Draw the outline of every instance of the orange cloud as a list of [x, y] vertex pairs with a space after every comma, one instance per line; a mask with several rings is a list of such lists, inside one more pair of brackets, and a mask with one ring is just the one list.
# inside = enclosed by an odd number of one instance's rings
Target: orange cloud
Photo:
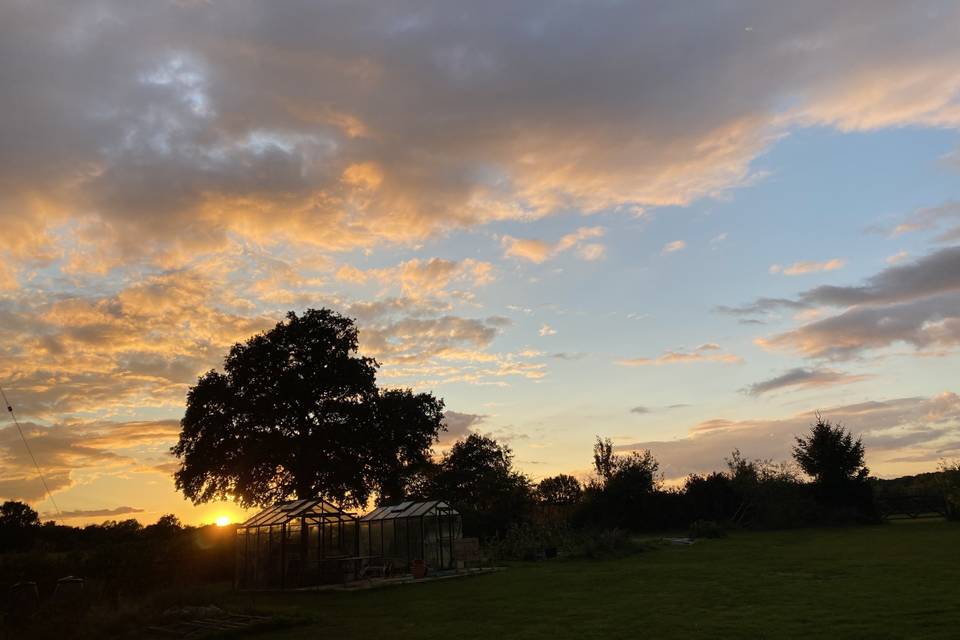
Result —
[[837, 270], [844, 267], [847, 262], [843, 259], [835, 258], [823, 262], [805, 261], [796, 262], [785, 267], [779, 264], [770, 265], [769, 272], [772, 274], [781, 274], [791, 276], [804, 275], [812, 273]]
[[742, 358], [728, 353], [721, 352], [718, 344], [708, 343], [699, 346], [691, 351], [667, 351], [655, 358], [647, 358], [641, 357], [616, 360], [616, 364], [623, 366], [656, 366], [670, 364], [678, 364], [702, 362], [714, 362], [734, 364], [738, 364], [743, 362]]
[[515, 238], [511, 236], [504, 236], [501, 241], [505, 256], [519, 258], [536, 263], [541, 263], [571, 249], [576, 248], [578, 256], [587, 261], [601, 259], [605, 253], [605, 248], [602, 244], [594, 243], [584, 243], [585, 240], [601, 237], [605, 234], [605, 229], [601, 227], [582, 227], [573, 232], [565, 235], [556, 242], [551, 244], [541, 240]]

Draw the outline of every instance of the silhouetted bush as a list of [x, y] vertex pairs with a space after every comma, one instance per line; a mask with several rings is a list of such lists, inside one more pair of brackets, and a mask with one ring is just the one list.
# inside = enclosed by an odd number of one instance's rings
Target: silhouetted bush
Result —
[[960, 461], [950, 463], [943, 461], [940, 465], [940, 482], [943, 493], [946, 510], [946, 516], [949, 520], [960, 521]]
[[689, 536], [692, 538], [720, 538], [726, 536], [726, 530], [715, 521], [707, 520], [696, 520], [690, 525]]

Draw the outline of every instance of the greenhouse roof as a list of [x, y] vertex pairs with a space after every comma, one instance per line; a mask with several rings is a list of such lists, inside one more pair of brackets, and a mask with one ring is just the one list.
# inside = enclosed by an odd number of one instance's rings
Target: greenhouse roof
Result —
[[455, 515], [459, 514], [448, 503], [438, 500], [430, 501], [407, 501], [394, 505], [382, 506], [361, 517], [360, 521], [374, 521], [405, 518], [420, 517], [431, 514], [435, 511], [440, 511], [447, 515]]
[[332, 504], [322, 499], [306, 499], [280, 503], [266, 509], [253, 516], [243, 523], [241, 527], [255, 527], [277, 525], [302, 518], [326, 520], [355, 520], [356, 518], [353, 514], [344, 512]]

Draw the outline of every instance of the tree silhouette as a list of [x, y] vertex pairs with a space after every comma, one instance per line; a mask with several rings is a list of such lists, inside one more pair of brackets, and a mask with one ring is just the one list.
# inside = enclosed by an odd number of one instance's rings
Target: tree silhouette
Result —
[[378, 362], [358, 355], [358, 331], [353, 321], [327, 309], [309, 310], [300, 316], [292, 312], [272, 329], [233, 346], [225, 360], [223, 373], [208, 371], [189, 392], [179, 441], [171, 450], [182, 462], [174, 476], [177, 488], [195, 503], [231, 498], [246, 506], [264, 506], [291, 498], [323, 497], [340, 504], [364, 505], [374, 491], [393, 496], [404, 489], [404, 470], [425, 459], [442, 426], [442, 402], [429, 394], [413, 394], [408, 391], [379, 391], [375, 378]]
[[428, 484], [429, 491], [448, 500], [455, 505], [463, 517], [465, 530], [484, 535], [501, 532], [512, 522], [522, 519], [531, 503], [532, 493], [529, 479], [513, 468], [513, 454], [509, 447], [481, 434], [472, 434], [453, 445], [437, 466]]
[[553, 505], [567, 505], [576, 503], [580, 498], [582, 494], [582, 487], [579, 481], [573, 476], [565, 474], [560, 474], [556, 476], [546, 478], [540, 481], [537, 486], [537, 496], [542, 503]]
[[794, 458], [803, 471], [813, 479], [815, 497], [820, 504], [833, 508], [855, 508], [861, 519], [872, 520], [877, 518], [871, 488], [866, 481], [869, 471], [864, 462], [864, 447], [860, 438], [855, 439], [841, 424], [833, 425], [817, 413], [817, 420], [807, 437], [797, 437], [793, 452]]
[[0, 527], [12, 529], [23, 529], [40, 525], [39, 515], [35, 510], [25, 503], [17, 501], [5, 501], [0, 507]]
[[812, 427], [808, 437], [797, 437], [793, 452], [794, 458], [800, 467], [819, 485], [825, 487], [836, 487], [845, 485], [851, 482], [865, 480], [869, 474], [869, 470], [864, 463], [864, 448], [860, 437], [854, 441], [852, 434], [839, 424], [833, 425], [817, 413], [817, 421]]

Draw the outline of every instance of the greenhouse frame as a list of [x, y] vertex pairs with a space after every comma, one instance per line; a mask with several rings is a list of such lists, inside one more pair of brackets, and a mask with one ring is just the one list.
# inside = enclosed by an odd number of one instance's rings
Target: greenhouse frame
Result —
[[350, 581], [358, 576], [361, 568], [357, 552], [357, 517], [321, 499], [307, 499], [280, 503], [262, 511], [238, 526], [236, 544], [236, 588], [243, 589], [293, 588]]
[[421, 502], [407, 501], [399, 504], [380, 507], [360, 518], [359, 523], [359, 549], [361, 555], [381, 558], [392, 566], [394, 571], [407, 572], [414, 560], [424, 560], [429, 571], [446, 570], [456, 568], [455, 541], [462, 538], [462, 519], [459, 513], [446, 502], [438, 500]]

